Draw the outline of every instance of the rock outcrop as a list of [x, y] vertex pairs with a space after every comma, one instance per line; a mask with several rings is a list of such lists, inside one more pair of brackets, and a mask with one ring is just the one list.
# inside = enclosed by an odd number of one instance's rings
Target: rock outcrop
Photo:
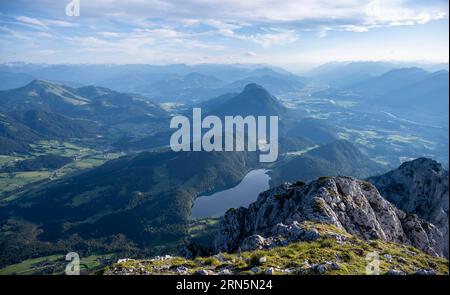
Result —
[[437, 162], [433, 160], [425, 158], [418, 159], [404, 163], [397, 169], [382, 175], [369, 178], [368, 180], [376, 186], [382, 196], [394, 204], [400, 209], [407, 213], [416, 214], [420, 217], [434, 224], [443, 234], [446, 241], [444, 249], [444, 256], [448, 258], [449, 218], [449, 173]]
[[330, 224], [350, 234], [355, 235], [365, 240], [376, 239], [403, 244], [408, 244], [435, 256], [443, 256], [443, 240], [442, 233], [432, 224], [414, 215], [408, 214], [398, 209], [383, 197], [373, 185], [365, 181], [347, 177], [335, 177], [331, 178], [321, 178], [308, 184], [299, 183], [295, 184], [285, 184], [260, 194], [257, 201], [253, 203], [247, 208], [230, 209], [221, 220], [219, 233], [214, 243], [215, 251], [233, 252], [240, 250], [247, 250], [252, 247], [261, 248], [297, 241], [310, 240], [316, 238], [316, 234], [298, 226], [298, 224], [307, 221]]

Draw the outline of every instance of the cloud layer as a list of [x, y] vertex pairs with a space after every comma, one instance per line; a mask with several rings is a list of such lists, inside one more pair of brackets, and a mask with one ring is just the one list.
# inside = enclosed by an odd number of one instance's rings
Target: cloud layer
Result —
[[[229, 0], [127, 0], [81, 0], [80, 17], [69, 17], [65, 15], [65, 5], [71, 1], [38, 0], [34, 1], [1, 1], [0, 41], [3, 46], [2, 55], [12, 58], [21, 53], [10, 54], [4, 51], [14, 49], [14, 42], [22, 42], [21, 47], [38, 52], [46, 52], [47, 61], [52, 54], [59, 60], [69, 57], [62, 52], [72, 49], [71, 62], [82, 62], [79, 54], [84, 53], [86, 62], [114, 60], [129, 62], [142, 60], [146, 62], [239, 62], [243, 60], [285, 59], [286, 53], [296, 50], [312, 50], [311, 42], [328, 45], [330, 37], [347, 33], [349, 37], [358, 34], [374, 34], [373, 41], [380, 37], [374, 32], [400, 30], [395, 27], [418, 27], [437, 22], [448, 32], [448, 2], [437, 0], [420, 1], [402, 0], [342, 0], [338, 1], [324, 0], [249, 0], [245, 1]], [[346, 34], [340, 42], [348, 42]], [[343, 47], [336, 40], [336, 48]], [[350, 40], [365, 39], [358, 36]], [[429, 25], [429, 30], [437, 30]], [[277, 56], [278, 51], [282, 56]]]

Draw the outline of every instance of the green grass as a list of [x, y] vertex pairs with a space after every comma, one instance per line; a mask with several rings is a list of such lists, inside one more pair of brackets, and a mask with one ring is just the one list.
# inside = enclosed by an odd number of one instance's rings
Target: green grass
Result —
[[[20, 263], [8, 266], [0, 270], [0, 275], [10, 275], [14, 274], [21, 275], [37, 274], [41, 273], [52, 274], [63, 274], [68, 261], [65, 261], [65, 255], [60, 254], [54, 255], [30, 259], [25, 260]], [[115, 258], [115, 254], [111, 253], [110, 254], [94, 255], [85, 257], [81, 257], [80, 266], [80, 272], [83, 273], [95, 271], [95, 270], [106, 265], [101, 261], [111, 261]]]
[[[428, 269], [432, 268], [439, 274], [444, 274], [449, 272], [448, 260], [431, 256], [409, 246], [379, 241], [364, 241], [327, 224], [315, 224], [308, 222], [303, 224], [303, 228], [316, 228], [322, 236], [318, 240], [311, 242], [297, 242], [284, 247], [278, 247], [267, 250], [261, 250], [230, 254], [222, 253], [223, 261], [219, 261], [216, 257], [199, 257], [192, 260], [176, 257], [166, 260], [133, 260], [111, 266], [104, 269], [102, 273], [107, 273], [113, 269], [143, 269], [153, 274], [176, 274], [176, 267], [183, 265], [188, 268], [188, 274], [192, 274], [201, 269], [217, 272], [226, 267], [233, 269], [235, 274], [251, 274], [251, 267], [258, 266], [262, 273], [268, 268], [275, 268], [275, 274], [282, 274], [284, 270], [289, 270], [291, 274], [314, 274], [308, 265], [322, 264], [328, 261], [336, 261], [341, 268], [334, 270], [329, 269], [325, 274], [334, 275], [355, 275], [366, 274], [367, 254], [375, 251], [380, 257], [380, 273], [384, 274], [393, 267], [398, 265], [402, 271], [411, 274], [418, 269]], [[335, 239], [328, 236], [334, 232], [347, 238], [347, 242], [341, 244]], [[260, 257], [266, 257], [266, 262], [259, 266]], [[391, 261], [384, 257], [386, 253], [393, 257]]]
[[20, 263], [8, 266], [2, 269], [0, 269], [0, 275], [19, 274], [31, 274], [39, 269], [39, 267], [35, 265], [41, 264], [46, 262], [50, 263], [54, 263], [55, 261], [64, 259], [64, 256], [60, 255], [50, 255], [52, 256], [48, 256], [30, 259], [24, 261]]
[[219, 219], [212, 218], [208, 218], [206, 219], [202, 219], [195, 222], [189, 227], [188, 232], [191, 238], [199, 237], [200, 236], [206, 231], [217, 226], [219, 221]]
[[15, 160], [16, 161], [22, 160], [26, 158], [25, 156], [21, 156], [17, 155], [17, 156], [4, 155], [0, 155], [0, 168], [4, 168], [5, 167], [10, 165], [8, 164], [12, 164]]
[[0, 173], [0, 194], [2, 193], [9, 192], [14, 190], [19, 189], [28, 184], [45, 179], [49, 178], [49, 171], [32, 171], [30, 172], [24, 172], [4, 173]]
[[110, 260], [115, 259], [116, 255], [112, 253], [108, 254], [100, 255], [93, 255], [82, 258], [81, 257], [80, 268], [81, 272], [86, 271], [91, 271], [99, 268], [100, 267], [104, 266], [101, 262], [101, 260]]

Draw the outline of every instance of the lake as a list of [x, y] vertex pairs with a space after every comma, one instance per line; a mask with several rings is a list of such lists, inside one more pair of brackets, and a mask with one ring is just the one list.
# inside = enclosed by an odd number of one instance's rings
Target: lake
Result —
[[239, 184], [232, 188], [220, 191], [208, 196], [199, 196], [194, 202], [192, 210], [191, 218], [218, 217], [223, 215], [230, 208], [246, 207], [251, 203], [255, 201], [260, 193], [268, 189], [269, 189], [270, 176], [267, 174], [268, 170], [261, 169], [257, 169], [249, 172], [242, 180]]

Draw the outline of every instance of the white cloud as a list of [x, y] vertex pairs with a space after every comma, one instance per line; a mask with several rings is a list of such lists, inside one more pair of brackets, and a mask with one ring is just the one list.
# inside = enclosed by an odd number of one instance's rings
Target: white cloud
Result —
[[17, 21], [23, 24], [30, 25], [34, 27], [42, 28], [44, 29], [48, 29], [47, 25], [46, 25], [40, 20], [39, 19], [25, 16], [19, 16], [15, 18]]
[[364, 15], [365, 24], [378, 26], [383, 25], [393, 26], [396, 25], [424, 24], [432, 20], [444, 18], [448, 17], [448, 13], [446, 12], [444, 7], [433, 6], [431, 2], [421, 7], [413, 6], [406, 6], [405, 1], [393, 0], [388, 1], [384, 0], [371, 0], [365, 7]]
[[[129, 32], [112, 32], [106, 31], [98, 32], [92, 36], [86, 36], [64, 37], [64, 41], [69, 42], [73, 47], [83, 52], [94, 53], [99, 53], [135, 56], [150, 56], [150, 51], [154, 58], [159, 57], [165, 60], [165, 55], [173, 57], [182, 52], [200, 50], [217, 51], [224, 50], [226, 47], [216, 44], [209, 44], [196, 39], [194, 35], [181, 32], [168, 28], [160, 28], [150, 29], [136, 28]], [[201, 53], [195, 53], [197, 56]]]
[[345, 26], [339, 27], [346, 31], [353, 32], [360, 32], [358, 33], [364, 32], [366, 32], [370, 29], [368, 27], [364, 26], [346, 25], [348, 26]]
[[49, 19], [41, 18], [43, 19], [34, 18], [26, 16], [18, 16], [14, 18], [21, 24], [27, 25], [39, 30], [49, 30], [51, 26], [52, 27], [78, 27], [79, 25], [78, 23], [70, 22], [62, 20], [53, 19]]
[[79, 25], [78, 23], [65, 21], [61, 20], [47, 20], [49, 19], [42, 21], [48, 26], [65, 27], [78, 27]]
[[[1, 26], [3, 27], [0, 27], [0, 32], [2, 32], [6, 34], [6, 36], [18, 39], [26, 40], [29, 39], [27, 36], [22, 33], [15, 30], [13, 30], [5, 26]], [[1, 37], [1, 33], [0, 35]]]
[[415, 23], [423, 23], [436, 18], [448, 17], [448, 3], [433, 1], [412, 2], [408, 0], [324, 0], [320, 1], [314, 0], [248, 0], [244, 1], [228, 0], [217, 1], [213, 0], [168, 0], [164, 1], [156, 0], [130, 0], [126, 1], [118, 0], [99, 0], [95, 1], [84, 1], [83, 8], [87, 15], [97, 16], [102, 15], [112, 15], [120, 13], [122, 17], [129, 15], [129, 19], [144, 18], [161, 18], [177, 20], [186, 24], [194, 24], [198, 21], [207, 21], [211, 19], [220, 19], [227, 22], [243, 23], [247, 22], [265, 24], [297, 22], [309, 23], [320, 22], [328, 22], [332, 25], [390, 25], [411, 21]]
[[111, 38], [113, 38], [123, 36], [123, 33], [118, 32], [102, 31], [103, 32], [98, 32], [98, 34], [104, 37]]
[[210, 19], [204, 22], [204, 23], [209, 25], [217, 29], [217, 33], [225, 37], [232, 38], [243, 41], [247, 41], [259, 44], [264, 48], [268, 48], [275, 44], [286, 44], [294, 42], [298, 40], [298, 34], [293, 30], [284, 29], [276, 28], [265, 28], [266, 32], [262, 33], [255, 33], [249, 34], [239, 33], [236, 31], [245, 27], [250, 27], [246, 24], [229, 23], [214, 19]]
[[245, 40], [249, 40], [256, 43], [261, 45], [264, 48], [268, 48], [274, 45], [279, 45], [293, 43], [299, 39], [298, 35], [292, 30], [288, 30], [284, 31], [280, 31], [272, 33], [258, 34], [247, 36], [244, 35], [239, 37], [240, 39]]
[[179, 37], [179, 33], [176, 31], [172, 29], [166, 28], [146, 29], [141, 29], [139, 28], [134, 30], [136, 33], [145, 35], [154, 38], [161, 38], [165, 39], [170, 38], [175, 38]]
[[326, 38], [324, 37], [328, 36], [328, 32], [332, 29], [329, 27], [323, 26], [318, 29], [318, 34], [317, 34], [319, 38]]

